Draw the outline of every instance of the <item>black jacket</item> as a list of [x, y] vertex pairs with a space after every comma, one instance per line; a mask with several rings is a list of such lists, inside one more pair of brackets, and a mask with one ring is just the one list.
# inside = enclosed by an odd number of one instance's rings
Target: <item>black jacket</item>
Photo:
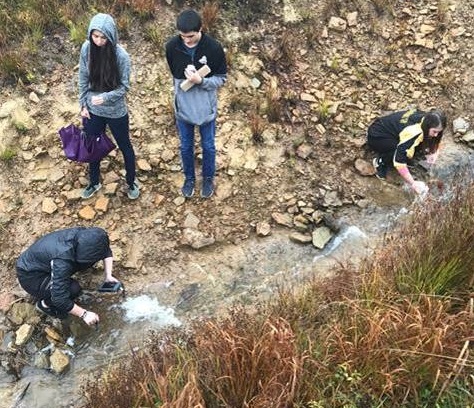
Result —
[[70, 278], [75, 272], [85, 270], [104, 258], [111, 257], [112, 253], [110, 248], [108, 235], [103, 229], [94, 227], [89, 228], [77, 227], [55, 231], [40, 238], [21, 254], [16, 262], [18, 279], [30, 279], [34, 273], [44, 277], [51, 275], [51, 299], [55, 307], [62, 311], [69, 312], [75, 304], [69, 297]]
[[203, 60], [203, 56], [211, 70], [207, 77], [211, 77], [215, 75], [226, 75], [227, 71], [226, 60], [224, 51], [220, 43], [205, 33], [202, 33], [202, 37], [196, 47], [195, 53], [193, 59], [187, 52], [180, 36], [175, 36], [168, 41], [166, 45], [166, 57], [171, 72], [174, 78], [179, 79], [185, 79], [184, 72], [188, 64], [193, 64], [198, 71], [204, 65]]

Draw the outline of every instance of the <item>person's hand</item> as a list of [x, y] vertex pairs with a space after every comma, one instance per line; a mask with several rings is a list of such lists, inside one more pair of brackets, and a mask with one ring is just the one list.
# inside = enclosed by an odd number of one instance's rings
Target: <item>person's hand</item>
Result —
[[119, 282], [119, 280], [113, 276], [110, 276], [105, 278], [105, 282]]
[[88, 110], [86, 106], [84, 106], [81, 111], [80, 113], [81, 117], [85, 118], [90, 119], [90, 115]]
[[91, 103], [94, 105], [102, 105], [104, 102], [104, 98], [102, 96], [96, 95], [91, 97]]
[[194, 84], [198, 84], [202, 83], [203, 79], [197, 71], [187, 70], [185, 70], [185, 78]]
[[83, 317], [82, 318], [85, 323], [90, 326], [99, 322], [99, 315], [91, 311], [85, 311], [85, 313]]
[[411, 186], [412, 188], [417, 194], [422, 195], [426, 194], [429, 190], [428, 186], [422, 181], [414, 181], [412, 185]]

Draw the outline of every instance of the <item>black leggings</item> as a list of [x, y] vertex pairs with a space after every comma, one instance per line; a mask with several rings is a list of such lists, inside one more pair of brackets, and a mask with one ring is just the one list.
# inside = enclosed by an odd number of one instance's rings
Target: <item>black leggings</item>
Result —
[[369, 147], [379, 154], [379, 157], [382, 158], [383, 162], [388, 165], [392, 163], [394, 154], [399, 142], [398, 137], [387, 133], [386, 129], [382, 126], [380, 122], [376, 120], [369, 127], [367, 133], [367, 142]]
[[[30, 272], [29, 276], [26, 278], [18, 276], [18, 279], [21, 286], [25, 291], [34, 297], [39, 300], [44, 300], [44, 302], [48, 307], [52, 307], [51, 296], [51, 289], [50, 274], [48, 274], [37, 272]], [[82, 289], [78, 281], [72, 278], [69, 278], [69, 295], [70, 299], [76, 299], [80, 294]], [[24, 271], [20, 275], [24, 275]]]

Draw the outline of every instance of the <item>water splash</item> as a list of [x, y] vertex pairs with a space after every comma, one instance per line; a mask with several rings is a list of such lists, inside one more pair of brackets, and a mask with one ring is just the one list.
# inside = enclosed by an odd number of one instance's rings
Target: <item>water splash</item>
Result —
[[125, 319], [132, 323], [134, 322], [148, 320], [154, 322], [160, 327], [169, 326], [180, 326], [182, 325], [181, 321], [174, 316], [174, 310], [169, 307], [165, 307], [159, 304], [158, 300], [147, 295], [141, 295], [139, 297], [129, 298], [119, 306], [125, 311]]
[[352, 238], [358, 241], [363, 241], [369, 238], [358, 226], [352, 225], [345, 229], [342, 233], [334, 238], [329, 244], [322, 254], [318, 255], [313, 258], [313, 262], [315, 262], [319, 259], [327, 257], [330, 254], [336, 249], [345, 241], [350, 238]]

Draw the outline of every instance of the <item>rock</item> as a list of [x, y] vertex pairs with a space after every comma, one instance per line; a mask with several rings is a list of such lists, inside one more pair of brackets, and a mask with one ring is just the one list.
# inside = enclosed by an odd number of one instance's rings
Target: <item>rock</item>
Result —
[[113, 182], [105, 184], [105, 189], [104, 194], [107, 195], [111, 195], [115, 194], [118, 188], [118, 183], [116, 182]]
[[79, 216], [83, 219], [88, 220], [92, 220], [95, 218], [96, 212], [90, 205], [88, 205], [84, 207], [79, 211]]
[[330, 206], [337, 207], [342, 206], [342, 201], [339, 199], [337, 191], [326, 191], [324, 198], [324, 203], [322, 204], [326, 207], [332, 207]]
[[302, 92], [304, 93], [301, 93], [300, 97], [302, 101], [311, 102], [317, 102], [317, 101], [316, 97], [308, 93]]
[[166, 197], [165, 196], [161, 194], [157, 194], [155, 197], [154, 201], [154, 205], [156, 206], [160, 206], [164, 201]]
[[144, 159], [139, 159], [137, 162], [137, 166], [140, 170], [145, 171], [151, 171], [152, 169], [151, 165]]
[[110, 200], [108, 197], [102, 196], [97, 199], [97, 200], [94, 207], [97, 211], [105, 212], [107, 211]]
[[56, 348], [50, 357], [51, 370], [55, 372], [56, 374], [60, 374], [65, 371], [68, 367], [70, 362], [69, 357], [65, 354], [60, 349]]
[[202, 232], [192, 228], [186, 228], [183, 230], [182, 243], [184, 245], [188, 245], [194, 249], [198, 249], [214, 244], [215, 240], [214, 237], [209, 237], [205, 236]]
[[64, 343], [64, 341], [62, 335], [59, 333], [53, 328], [49, 326], [46, 326], [44, 330], [45, 333], [48, 337], [56, 342], [60, 343]]
[[322, 250], [332, 237], [332, 234], [329, 228], [323, 226], [315, 229], [312, 234], [312, 243], [315, 247]]
[[277, 224], [286, 226], [290, 228], [294, 227], [293, 226], [293, 222], [292, 217], [290, 214], [284, 213], [286, 214], [280, 213], [275, 212], [271, 214], [272, 218]]
[[453, 133], [464, 134], [466, 133], [470, 126], [469, 122], [467, 121], [463, 118], [460, 117], [453, 120]]
[[322, 135], [326, 133], [326, 129], [325, 128], [322, 124], [318, 123], [316, 126], [316, 130]]
[[67, 201], [76, 201], [80, 199], [81, 199], [81, 197], [82, 189], [72, 189], [74, 190], [67, 191], [63, 191], [61, 194], [65, 197]]
[[52, 198], [48, 197], [46, 197], [42, 202], [42, 212], [44, 212], [48, 214], [52, 214], [57, 211], [57, 206]]
[[291, 241], [304, 244], [311, 243], [312, 241], [312, 236], [309, 234], [305, 234], [297, 232], [292, 232], [289, 237]]
[[40, 100], [36, 93], [35, 92], [31, 92], [29, 95], [29, 100], [36, 104], [40, 102]]
[[256, 89], [260, 88], [261, 84], [261, 81], [254, 77], [254, 78], [251, 79], [251, 86], [255, 89]]
[[262, 221], [260, 222], [258, 222], [256, 226], [256, 232], [258, 236], [266, 236], [270, 235], [271, 231], [271, 227], [269, 223]]
[[185, 203], [186, 199], [186, 198], [182, 196], [179, 196], [173, 200], [173, 202], [177, 207], [180, 206]]
[[356, 11], [354, 12], [349, 13], [346, 15], [347, 25], [350, 27], [356, 26], [357, 24], [358, 16], [358, 12]]
[[8, 316], [9, 320], [13, 322], [14, 324], [19, 325], [23, 323], [31, 320], [36, 314], [35, 310], [35, 306], [29, 303], [25, 302], [19, 302], [13, 304], [9, 311]]
[[431, 33], [435, 31], [436, 29], [436, 27], [432, 25], [426, 24], [421, 24], [420, 28], [420, 32], [422, 35], [426, 35]]
[[162, 152], [161, 157], [164, 162], [169, 162], [174, 159], [175, 155], [175, 153], [174, 151], [169, 149], [166, 149]]
[[142, 247], [142, 241], [138, 242], [134, 240], [129, 246], [127, 252], [126, 261], [123, 265], [124, 268], [131, 269], [137, 269], [140, 267], [141, 261], [141, 254], [140, 250]]
[[372, 164], [363, 159], [357, 158], [354, 164], [357, 171], [363, 176], [372, 176], [375, 174], [375, 170]]
[[43, 369], [48, 369], [50, 366], [50, 362], [48, 357], [45, 353], [41, 352], [40, 352], [36, 354], [34, 358], [34, 363], [33, 363], [36, 368]]
[[336, 218], [332, 215], [328, 213], [324, 213], [322, 219], [322, 220], [327, 228], [328, 227], [331, 231], [335, 232], [339, 231], [341, 227], [340, 224]]
[[15, 296], [11, 293], [6, 292], [2, 292], [1, 294], [0, 292], [0, 312], [5, 313], [9, 310], [15, 299]]
[[338, 17], [332, 16], [329, 21], [328, 26], [331, 29], [342, 32], [343, 31], [345, 31], [347, 27], [347, 23], [346, 20], [343, 19]]
[[16, 332], [15, 345], [20, 346], [22, 346], [27, 343], [33, 333], [35, 327], [29, 324], [22, 324], [18, 330]]
[[467, 143], [471, 143], [474, 142], [474, 131], [468, 131], [462, 138], [463, 141]]
[[296, 155], [301, 158], [303, 159], [307, 159], [311, 154], [313, 150], [312, 146], [308, 144], [304, 143], [303, 142], [296, 150]]
[[185, 228], [191, 228], [198, 229], [199, 224], [200, 222], [199, 218], [192, 213], [188, 213], [184, 221], [183, 226]]

